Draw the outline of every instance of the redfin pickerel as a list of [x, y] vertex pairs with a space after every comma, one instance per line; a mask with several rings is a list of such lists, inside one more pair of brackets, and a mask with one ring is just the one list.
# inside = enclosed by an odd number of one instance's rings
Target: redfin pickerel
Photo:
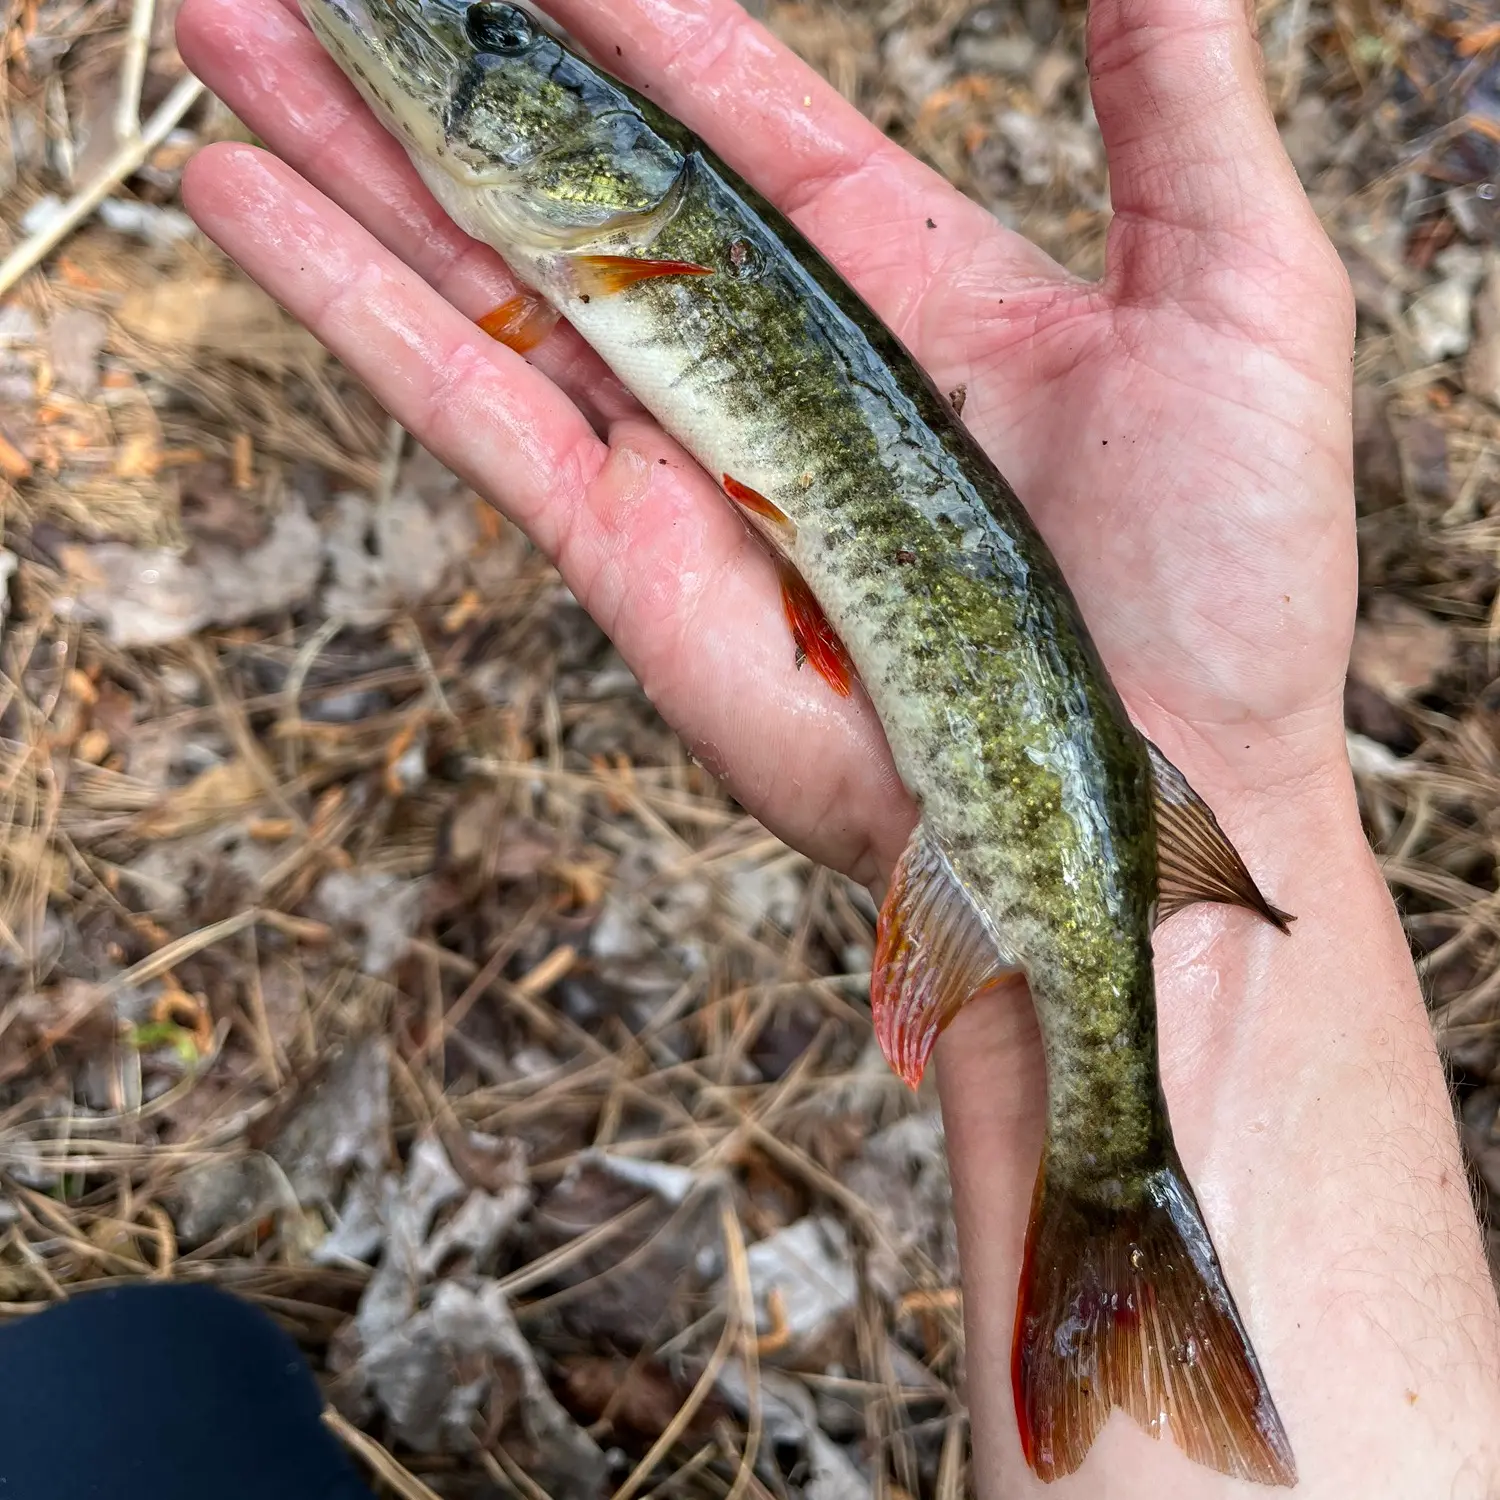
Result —
[[302, 0], [309, 22], [462, 229], [498, 250], [528, 289], [482, 322], [522, 352], [565, 315], [657, 419], [716, 479], [781, 560], [786, 611], [798, 652], [840, 692], [861, 680], [922, 817], [889, 887], [878, 927], [871, 1000], [878, 1038], [894, 1069], [915, 1086], [943, 1027], [972, 997], [1024, 974], [1040, 1019], [1049, 1077], [1046, 1143], [1026, 1243], [1013, 1346], [1015, 1403], [1027, 1461], [1046, 1480], [1075, 1470], [1115, 1405], [1157, 1436], [1164, 1426], [1193, 1460], [1263, 1483], [1295, 1483], [1293, 1454], [1173, 1143], [1158, 1072], [1152, 932], [1161, 917], [1195, 900], [1239, 903], [1285, 929], [1201, 798], [1132, 723], [1095, 650], [1069, 587], [1015, 493], [907, 351], [794, 227], [677, 121], [587, 60], [526, 12], [497, 0]]

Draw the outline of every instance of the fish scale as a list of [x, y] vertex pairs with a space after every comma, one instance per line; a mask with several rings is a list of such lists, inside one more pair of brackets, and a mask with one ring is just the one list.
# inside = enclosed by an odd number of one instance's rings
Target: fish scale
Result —
[[[1291, 1449], [1172, 1141], [1158, 1070], [1152, 931], [1159, 918], [1197, 899], [1241, 904], [1285, 930], [1201, 798], [1130, 722], [1059, 568], [1013, 490], [901, 343], [795, 228], [684, 127], [511, 6], [492, 0], [302, 0], [310, 23], [460, 226], [498, 249], [535, 296], [567, 318], [666, 429], [716, 478], [779, 557], [797, 646], [838, 691], [848, 655], [922, 816], [881, 909], [871, 993], [876, 1032], [893, 1066], [915, 1086], [946, 1023], [973, 998], [1024, 975], [1037, 1011], [1048, 1069], [1047, 1138], [1027, 1236], [1012, 1358], [1019, 1435], [1027, 1461], [1046, 1480], [1075, 1470], [1116, 1404], [1155, 1437], [1165, 1427], [1193, 1460], [1264, 1484], [1296, 1481]], [[524, 350], [537, 338], [536, 310], [524, 295], [483, 322]]]

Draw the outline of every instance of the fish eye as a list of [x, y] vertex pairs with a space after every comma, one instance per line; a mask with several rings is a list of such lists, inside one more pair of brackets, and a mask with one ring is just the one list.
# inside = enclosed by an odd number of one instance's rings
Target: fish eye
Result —
[[469, 40], [480, 52], [505, 56], [519, 54], [532, 44], [536, 34], [533, 25], [525, 13], [515, 6], [495, 3], [491, 0], [480, 0], [469, 6], [466, 13], [466, 32]]

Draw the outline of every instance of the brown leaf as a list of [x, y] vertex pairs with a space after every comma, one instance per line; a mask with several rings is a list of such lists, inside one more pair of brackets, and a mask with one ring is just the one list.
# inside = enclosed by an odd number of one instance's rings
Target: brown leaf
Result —
[[184, 530], [195, 542], [243, 550], [263, 546], [270, 532], [270, 518], [235, 491], [228, 464], [215, 458], [191, 464], [180, 470], [182, 520]]
[[1424, 417], [1408, 416], [1392, 421], [1405, 475], [1410, 486], [1421, 494], [1445, 500], [1450, 499], [1450, 474], [1448, 456], [1448, 434], [1441, 425]]
[[134, 830], [138, 836], [147, 839], [175, 838], [243, 816], [259, 804], [266, 795], [261, 777], [248, 762], [236, 759], [210, 768], [186, 784], [171, 791], [138, 818]]
[[1390, 424], [1384, 395], [1374, 385], [1360, 384], [1355, 387], [1353, 404], [1356, 487], [1361, 510], [1366, 513], [1398, 503], [1403, 497], [1403, 477], [1400, 451]]
[[1474, 335], [1464, 365], [1464, 378], [1468, 391], [1500, 408], [1500, 255], [1492, 255], [1486, 279], [1475, 300], [1473, 311]]
[[1425, 693], [1453, 660], [1455, 643], [1451, 629], [1419, 609], [1394, 596], [1378, 595], [1371, 601], [1367, 616], [1357, 623], [1350, 665], [1351, 675], [1382, 694], [1391, 703], [1401, 703]]
[[270, 298], [246, 281], [218, 282], [191, 277], [159, 282], [126, 297], [115, 316], [126, 331], [144, 342], [178, 350], [190, 357], [194, 352], [217, 354], [279, 374], [293, 367], [320, 366], [327, 357], [319, 342], [283, 313]]
[[[563, 1361], [565, 1403], [580, 1421], [591, 1424], [606, 1419], [615, 1435], [636, 1437], [646, 1443], [653, 1442], [671, 1425], [689, 1394], [691, 1384], [677, 1381], [663, 1363], [653, 1360], [581, 1356]], [[682, 1442], [696, 1445], [709, 1439], [717, 1422], [728, 1415], [728, 1409], [711, 1394], [695, 1413], [679, 1437]]]

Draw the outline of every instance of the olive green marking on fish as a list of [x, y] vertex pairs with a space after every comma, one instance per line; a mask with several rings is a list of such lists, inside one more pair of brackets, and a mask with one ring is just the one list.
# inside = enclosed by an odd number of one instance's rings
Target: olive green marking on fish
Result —
[[[1047, 1139], [1018, 1311], [1016, 1410], [1029, 1461], [1047, 1478], [1077, 1465], [1111, 1404], [1145, 1412], [1111, 1376], [1167, 1356], [1150, 1345], [1163, 1326], [1130, 1311], [1136, 1287], [1215, 1352], [1164, 1387], [1178, 1441], [1198, 1461], [1269, 1483], [1294, 1479], [1291, 1452], [1174, 1152], [1159, 1080], [1151, 934], [1158, 906], [1223, 885], [1232, 899], [1254, 906], [1192, 802], [1159, 817], [1152, 757], [1103, 668], [1063, 576], [1014, 493], [907, 351], [791, 224], [655, 103], [601, 73], [507, 5], [436, 0], [302, 0], [320, 35], [407, 147], [424, 178], [460, 226], [499, 249], [519, 275], [561, 309], [654, 415], [712, 475], [732, 474], [789, 519], [784, 551], [847, 648], [923, 816], [919, 836], [981, 919], [990, 959], [971, 954], [976, 975], [1017, 963], [1032, 987], [1049, 1069]], [[607, 297], [579, 298], [577, 257], [606, 255], [704, 266], [712, 276], [649, 278]], [[1121, 1355], [1096, 1391], [1075, 1326], [1108, 1334]], [[1194, 848], [1162, 839], [1185, 806]]]

